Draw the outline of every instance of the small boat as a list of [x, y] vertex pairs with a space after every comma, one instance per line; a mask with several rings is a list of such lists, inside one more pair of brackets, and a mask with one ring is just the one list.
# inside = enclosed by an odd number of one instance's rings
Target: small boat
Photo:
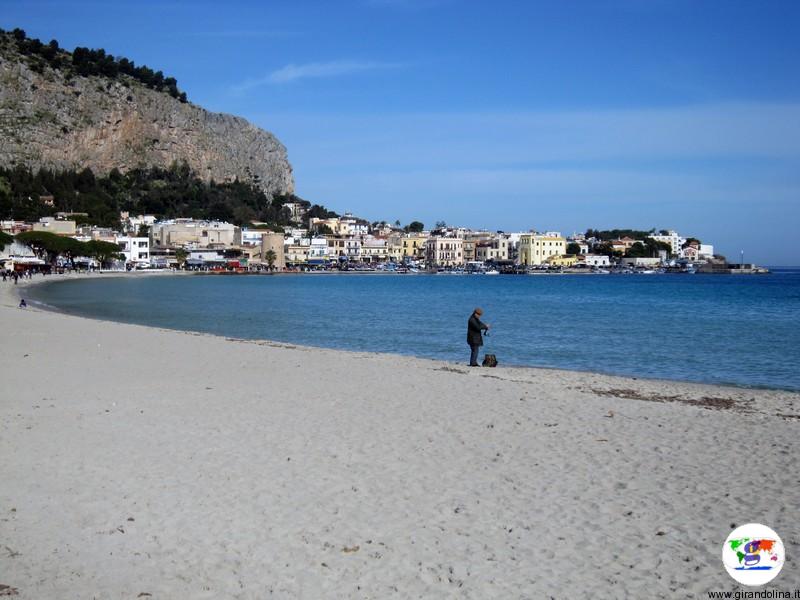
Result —
[[491, 269], [486, 271], [485, 270], [485, 275], [498, 275], [499, 273], [499, 271], [495, 269]]

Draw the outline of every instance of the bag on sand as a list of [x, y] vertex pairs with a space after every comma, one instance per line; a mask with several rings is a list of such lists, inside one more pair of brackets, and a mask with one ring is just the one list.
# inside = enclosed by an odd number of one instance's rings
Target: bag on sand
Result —
[[498, 363], [495, 354], [486, 354], [483, 361], [482, 366], [485, 367], [496, 367]]

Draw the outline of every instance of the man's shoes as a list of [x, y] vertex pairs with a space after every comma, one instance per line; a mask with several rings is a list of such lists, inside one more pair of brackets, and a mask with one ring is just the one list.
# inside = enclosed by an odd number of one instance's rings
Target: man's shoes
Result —
[[472, 367], [478, 367], [482, 366], [476, 363], [474, 364], [470, 364], [467, 366]]

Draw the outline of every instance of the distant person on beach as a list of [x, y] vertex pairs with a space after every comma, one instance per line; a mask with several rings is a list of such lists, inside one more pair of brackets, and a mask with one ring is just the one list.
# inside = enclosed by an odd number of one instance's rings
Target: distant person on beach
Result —
[[19, 304], [19, 308], [26, 308], [27, 306], [27, 304], [24, 298], [22, 299], [21, 299]]
[[477, 361], [479, 349], [483, 344], [482, 332], [490, 330], [488, 325], [479, 320], [483, 313], [482, 308], [476, 308], [473, 312], [468, 321], [467, 341], [471, 349], [470, 361], [469, 366], [474, 367], [480, 366]]

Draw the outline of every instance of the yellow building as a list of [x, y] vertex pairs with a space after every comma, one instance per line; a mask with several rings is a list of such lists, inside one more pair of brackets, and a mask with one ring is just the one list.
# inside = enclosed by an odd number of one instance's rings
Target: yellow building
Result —
[[544, 264], [547, 259], [553, 256], [559, 256], [566, 253], [566, 241], [564, 237], [558, 236], [552, 236], [530, 233], [520, 235], [519, 250], [519, 260], [521, 265], [539, 265]]
[[388, 251], [389, 260], [395, 262], [401, 262], [403, 258], [403, 248], [401, 242], [397, 240], [390, 237], [388, 241], [387, 251]]
[[309, 228], [312, 232], [326, 226], [334, 234], [339, 235], [340, 222], [339, 218], [328, 218], [324, 219], [313, 217], [309, 221]]
[[328, 256], [336, 258], [347, 255], [347, 248], [346, 241], [343, 237], [339, 236], [326, 234], [324, 237], [327, 241], [328, 248], [327, 253]]
[[411, 234], [400, 239], [401, 245], [402, 258], [422, 258], [425, 254], [426, 248], [426, 244], [428, 237], [424, 235], [415, 235]]
[[563, 255], [558, 255], [552, 256], [546, 259], [546, 263], [552, 266], [567, 267], [571, 267], [578, 263], [578, 256], [570, 254], [565, 254]]

